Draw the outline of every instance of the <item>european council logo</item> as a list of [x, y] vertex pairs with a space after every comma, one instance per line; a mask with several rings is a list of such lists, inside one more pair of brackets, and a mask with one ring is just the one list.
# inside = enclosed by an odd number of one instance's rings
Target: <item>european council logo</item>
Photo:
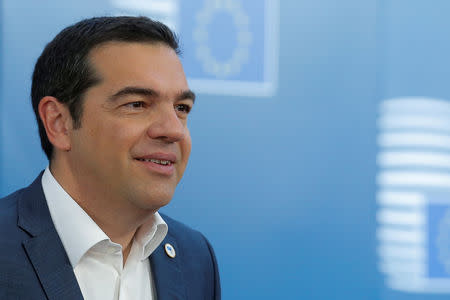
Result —
[[416, 293], [450, 293], [450, 102], [446, 100], [410, 97], [389, 99], [382, 102], [380, 108], [378, 145], [380, 149], [377, 159], [379, 173], [377, 177], [378, 189], [377, 199], [378, 205], [377, 219], [378, 223], [377, 235], [378, 241], [379, 268], [386, 276], [386, 283], [391, 289]]
[[278, 82], [279, 16], [279, 0], [159, 0], [109, 0], [118, 14], [145, 15], [168, 24], [180, 37], [182, 52], [181, 57], [190, 87], [197, 92], [202, 93], [244, 96], [266, 97], [274, 95], [276, 91]]

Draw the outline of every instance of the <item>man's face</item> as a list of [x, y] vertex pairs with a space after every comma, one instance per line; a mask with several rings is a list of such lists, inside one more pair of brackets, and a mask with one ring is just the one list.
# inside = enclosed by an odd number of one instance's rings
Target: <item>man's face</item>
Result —
[[69, 153], [71, 168], [78, 178], [82, 178], [83, 186], [78, 187], [91, 194], [100, 194], [126, 207], [155, 210], [169, 202], [173, 195], [176, 186], [182, 177], [187, 164], [191, 148], [191, 140], [187, 124], [188, 113], [193, 104], [194, 98], [188, 87], [182, 66], [175, 52], [170, 48], [162, 44], [111, 42], [92, 50], [89, 56], [89, 60], [94, 70], [101, 79], [100, 83], [87, 90], [84, 97], [81, 128], [71, 131], [71, 149]]

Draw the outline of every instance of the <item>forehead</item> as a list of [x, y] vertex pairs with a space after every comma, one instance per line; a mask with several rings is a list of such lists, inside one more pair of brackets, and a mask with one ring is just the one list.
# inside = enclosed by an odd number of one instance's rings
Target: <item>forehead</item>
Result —
[[101, 79], [102, 84], [125, 85], [142, 86], [161, 89], [162, 91], [173, 89], [187, 89], [187, 83], [182, 65], [175, 51], [168, 46], [162, 43], [150, 43], [108, 42], [96, 47], [89, 53], [88, 58], [89, 62], [97, 76]]

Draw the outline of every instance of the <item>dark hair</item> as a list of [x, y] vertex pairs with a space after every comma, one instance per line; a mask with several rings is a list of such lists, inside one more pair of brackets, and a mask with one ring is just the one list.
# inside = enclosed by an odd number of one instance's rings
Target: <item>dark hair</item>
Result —
[[100, 80], [89, 63], [88, 56], [91, 50], [101, 44], [112, 41], [158, 43], [165, 44], [179, 54], [178, 38], [165, 24], [143, 17], [119, 16], [121, 17], [97, 17], [83, 20], [62, 30], [45, 48], [36, 63], [32, 78], [31, 96], [32, 104], [38, 124], [42, 148], [50, 161], [54, 149], [47, 137], [45, 129], [39, 116], [38, 107], [40, 100], [46, 96], [53, 96], [68, 107], [72, 118], [74, 128], [81, 128], [83, 96], [87, 89], [98, 83]]

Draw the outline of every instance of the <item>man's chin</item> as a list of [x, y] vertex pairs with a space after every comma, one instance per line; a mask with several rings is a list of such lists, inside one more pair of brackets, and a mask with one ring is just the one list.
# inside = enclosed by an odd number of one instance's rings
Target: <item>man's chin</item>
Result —
[[140, 201], [138, 201], [138, 204], [142, 209], [154, 211], [155, 212], [159, 210], [160, 208], [165, 206], [169, 204], [173, 196], [173, 193], [153, 193], [150, 195], [148, 194], [140, 199]]

